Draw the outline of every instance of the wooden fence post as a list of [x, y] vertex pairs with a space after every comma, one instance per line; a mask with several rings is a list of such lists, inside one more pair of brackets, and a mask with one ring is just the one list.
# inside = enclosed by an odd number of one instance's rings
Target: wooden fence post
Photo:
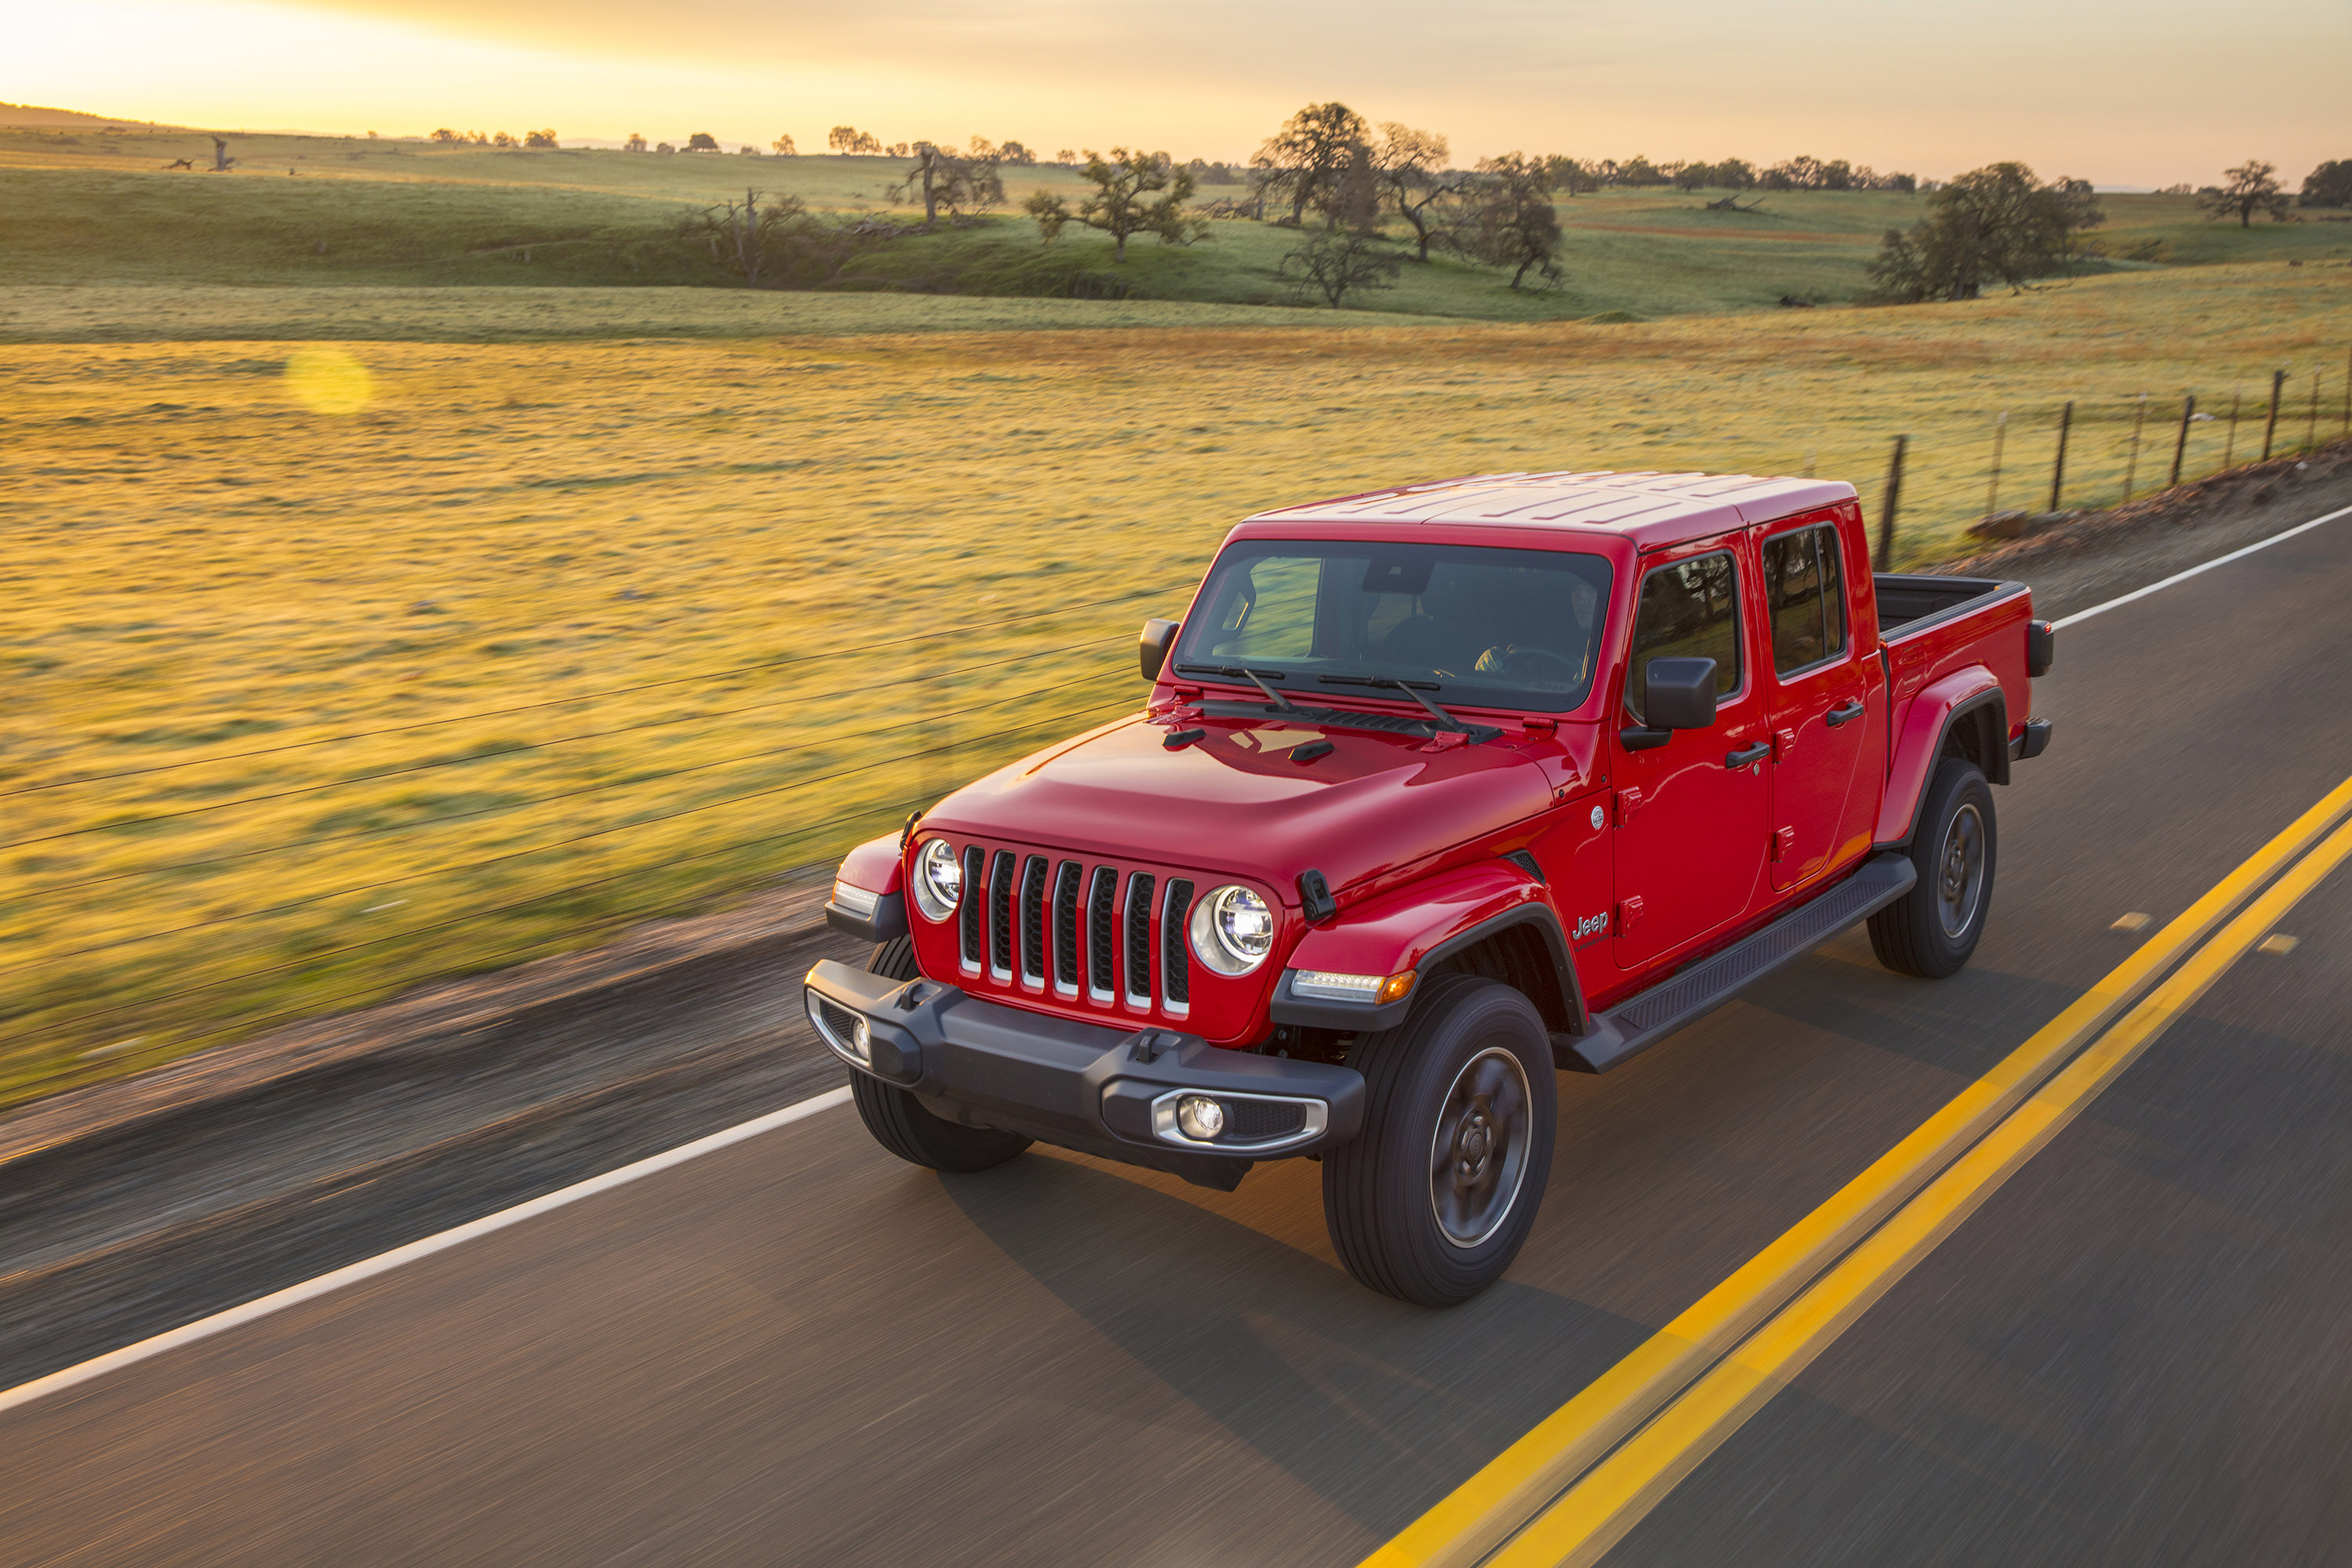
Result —
[[2123, 494], [2124, 502], [2129, 502], [2136, 484], [2137, 465], [2141, 447], [2147, 404], [2147, 395], [2144, 391], [2139, 396], [2137, 403]]
[[2004, 410], [1996, 418], [1986, 510], [1988, 517], [1998, 510], [1998, 497], [2008, 411]]
[[2272, 455], [2274, 434], [2280, 409], [2284, 384], [2288, 374], [2284, 369], [2274, 372], [2273, 381], [2261, 458], [2261, 461], [2268, 461]]
[[1907, 443], [1907, 435], [1898, 435], [1895, 439], [1886, 482], [1879, 534], [1876, 568], [1879, 572], [1891, 572], [1896, 513], [1899, 501], [1904, 464]]
[[2186, 446], [2196, 407], [2196, 398], [2193, 394], [2185, 398], [2174, 452], [2169, 472], [2168, 488], [2179, 486], [2184, 464]]
[[2063, 475], [2073, 406], [2071, 399], [2063, 405], [2058, 434], [2048, 510], [2054, 512], [2060, 510]]

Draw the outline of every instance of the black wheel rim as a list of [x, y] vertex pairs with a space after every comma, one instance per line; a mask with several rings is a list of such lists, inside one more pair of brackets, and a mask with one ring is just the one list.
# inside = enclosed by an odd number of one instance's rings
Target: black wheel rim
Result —
[[1431, 1162], [1431, 1204], [1442, 1235], [1454, 1247], [1468, 1248], [1486, 1241], [1501, 1227], [1515, 1205], [1526, 1166], [1530, 1133], [1530, 1094], [1525, 1070], [1515, 1053], [1496, 1046], [1479, 1052], [1458, 1073], [1442, 1108], [1433, 1136]]
[[1937, 867], [1938, 915], [1945, 936], [1956, 940], [1963, 936], [1975, 920], [1982, 894], [1985, 867], [1985, 826], [1981, 815], [1973, 804], [1963, 805], [1948, 823]]

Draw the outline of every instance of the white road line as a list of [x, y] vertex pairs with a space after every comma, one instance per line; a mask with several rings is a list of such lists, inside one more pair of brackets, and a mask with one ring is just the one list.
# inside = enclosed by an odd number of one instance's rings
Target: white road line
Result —
[[2052, 623], [2053, 629], [2061, 629], [2163, 590], [2217, 567], [2237, 560], [2333, 521], [2352, 514], [2352, 507], [2345, 507], [2224, 554], [2114, 599], [2077, 612]]
[[633, 1163], [333, 1271], [1, 1392], [0, 1413], [347, 1287], [596, 1194], [609, 1191], [848, 1102], [851, 1091], [845, 1086]]

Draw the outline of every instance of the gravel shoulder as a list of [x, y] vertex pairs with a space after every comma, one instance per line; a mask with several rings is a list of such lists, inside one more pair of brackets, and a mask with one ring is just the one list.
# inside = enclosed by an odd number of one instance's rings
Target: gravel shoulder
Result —
[[[858, 947], [823, 928], [819, 872], [718, 915], [651, 924], [605, 947], [420, 991], [377, 1008], [300, 1025], [124, 1080], [58, 1096], [0, 1119], [0, 1384], [2, 1388], [773, 1110], [836, 1085], [841, 1071], [804, 1022], [796, 981], [818, 957], [858, 958]], [[2352, 444], [2339, 443], [2298, 459], [2250, 468], [1944, 564], [1944, 573], [2020, 578], [2034, 586], [2037, 613], [2056, 619], [2352, 503]]]

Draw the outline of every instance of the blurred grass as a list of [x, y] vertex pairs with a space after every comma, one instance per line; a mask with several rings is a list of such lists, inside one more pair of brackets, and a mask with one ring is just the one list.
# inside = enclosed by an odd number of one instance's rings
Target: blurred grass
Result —
[[[591, 334], [513, 342], [346, 341], [373, 395], [352, 415], [311, 413], [290, 394], [288, 343], [214, 341], [0, 345], [0, 435], [11, 454], [0, 655], [12, 699], [0, 719], [0, 1102], [152, 1063], [280, 1019], [377, 998], [410, 983], [580, 945], [660, 910], [702, 907], [877, 831], [973, 773], [1133, 702], [1132, 628], [1146, 614], [1175, 614], [1226, 527], [1254, 509], [1447, 473], [1564, 467], [1812, 470], [1857, 482], [1873, 520], [1892, 437], [1912, 437], [1898, 566], [1947, 555], [1981, 507], [1992, 417], [2011, 409], [2008, 503], [2039, 504], [2057, 404], [2079, 400], [2068, 500], [2086, 505], [2119, 492], [2135, 395], [2151, 394], [2140, 489], [2161, 476], [2180, 394], [2260, 395], [2273, 366], [2294, 370], [2282, 439], [2300, 440], [2308, 368], [2324, 365], [2335, 408], [2352, 330], [2352, 273], [2275, 264], [2128, 272], [2012, 299], [1901, 310], [1790, 311], [1622, 325], [1395, 325], [1285, 314], [1288, 331], [1230, 325], [1214, 306], [1021, 301], [1067, 331], [1001, 331], [1003, 301], [798, 297], [759, 334], [649, 341], [594, 315], [619, 290], [452, 291], [439, 330], [491, 298]], [[121, 310], [196, 297], [158, 288], [106, 292]], [[2221, 432], [2200, 425], [2189, 471], [2219, 463]], [[342, 308], [365, 312], [387, 294], [352, 289]], [[131, 312], [114, 325], [154, 336], [163, 323]]]

